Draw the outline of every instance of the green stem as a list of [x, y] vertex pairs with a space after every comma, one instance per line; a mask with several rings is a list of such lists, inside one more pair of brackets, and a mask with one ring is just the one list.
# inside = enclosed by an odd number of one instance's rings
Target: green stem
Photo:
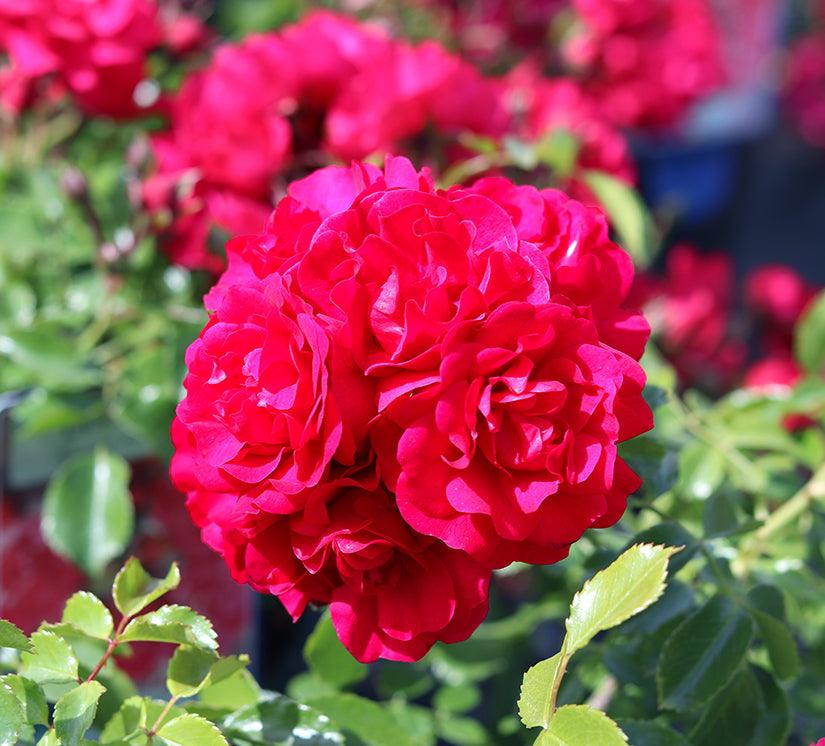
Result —
[[570, 657], [566, 654], [567, 644], [567, 637], [565, 636], [559, 655], [560, 656], [559, 665], [555, 673], [552, 681], [550, 694], [544, 708], [543, 717], [543, 728], [548, 729], [553, 716], [555, 712], [557, 700], [560, 688], [561, 682], [565, 673]]

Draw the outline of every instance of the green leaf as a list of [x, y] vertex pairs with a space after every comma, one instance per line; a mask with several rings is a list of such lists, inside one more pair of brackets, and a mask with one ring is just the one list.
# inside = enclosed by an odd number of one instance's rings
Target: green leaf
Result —
[[32, 651], [21, 653], [21, 664], [20, 674], [40, 684], [50, 683], [57, 684], [78, 681], [78, 661], [72, 649], [66, 641], [54, 633], [47, 631], [37, 631], [31, 637]]
[[31, 645], [26, 635], [14, 624], [4, 619], [0, 619], [0, 648], [10, 648], [22, 651], [31, 650]]
[[254, 678], [247, 670], [241, 669], [223, 680], [205, 687], [200, 693], [199, 699], [201, 703], [208, 706], [232, 710], [237, 710], [243, 707], [257, 703], [261, 695], [261, 690]]
[[551, 714], [551, 693], [554, 689], [561, 659], [560, 653], [548, 659], [543, 660], [528, 669], [523, 678], [518, 703], [519, 716], [523, 724], [528, 728], [539, 726], [546, 727], [550, 719]]
[[156, 610], [133, 620], [126, 627], [120, 639], [125, 642], [152, 641], [185, 644], [212, 649], [218, 649], [217, 636], [210, 621], [190, 608], [178, 605], [164, 605]]
[[663, 594], [655, 604], [629, 620], [621, 626], [621, 632], [627, 634], [650, 634], [656, 631], [669, 622], [691, 610], [694, 604], [693, 590], [686, 584], [672, 579], [668, 584]]
[[554, 714], [548, 729], [542, 732], [536, 740], [536, 746], [600, 746], [624, 746], [627, 742], [627, 738], [618, 725], [602, 712], [584, 705], [567, 705], [558, 709]]
[[565, 624], [567, 632], [566, 651], [569, 655], [585, 646], [598, 632], [614, 627], [653, 604], [664, 592], [669, 559], [679, 548], [639, 544], [625, 551], [619, 558], [584, 584], [583, 588], [574, 596], [570, 614]]
[[17, 674], [9, 674], [0, 678], [0, 684], [7, 686], [15, 695], [23, 708], [26, 722], [30, 724], [48, 725], [48, 707], [43, 690], [37, 683]]
[[56, 703], [54, 713], [54, 720], [55, 730], [62, 746], [78, 746], [82, 741], [84, 735], [93, 723], [97, 708], [97, 704], [105, 689], [99, 682], [94, 680], [86, 682], [64, 694]]
[[710, 448], [702, 442], [693, 441], [682, 450], [679, 457], [679, 488], [688, 496], [701, 500], [707, 499], [720, 485], [724, 479], [726, 463], [724, 455], [720, 450]]
[[159, 743], [171, 746], [228, 746], [228, 743], [217, 727], [209, 721], [199, 716], [187, 713], [166, 723], [157, 732], [156, 739]]
[[[127, 737], [143, 728], [153, 726], [156, 722], [166, 707], [166, 702], [145, 697], [133, 696], [124, 701], [117, 712], [107, 722], [101, 734], [101, 743], [114, 743], [121, 744]], [[174, 705], [164, 717], [162, 724], [185, 714], [185, 710]]]
[[712, 699], [699, 721], [690, 734], [690, 741], [693, 746], [718, 746], [720, 735], [724, 734], [725, 746], [750, 746], [761, 713], [762, 697], [757, 681], [748, 668], [738, 671], [725, 687]]
[[139, 613], [153, 602], [178, 586], [180, 581], [180, 575], [177, 563], [172, 564], [165, 578], [157, 579], [148, 575], [138, 560], [134, 557], [130, 557], [115, 578], [113, 588], [113, 599], [118, 610], [125, 616], [132, 617]]
[[481, 700], [481, 693], [478, 687], [471, 684], [465, 683], [459, 685], [449, 686], [451, 685], [442, 686], [435, 694], [433, 698], [433, 704], [435, 708], [446, 712], [457, 713], [463, 713], [471, 710], [479, 704]]
[[723, 491], [719, 491], [709, 496], [703, 506], [703, 521], [704, 537], [711, 538], [725, 536], [738, 531], [743, 522], [737, 513], [735, 500], [733, 496]]
[[787, 694], [767, 671], [757, 666], [751, 666], [750, 670], [755, 677], [760, 689], [762, 701], [760, 708], [760, 718], [749, 746], [786, 746], [792, 725], [792, 718]]
[[108, 563], [125, 549], [132, 535], [134, 520], [134, 510], [129, 488], [130, 468], [124, 459], [99, 447], [92, 453], [81, 454], [65, 463], [52, 478], [47, 489], [43, 506], [42, 529], [45, 540], [53, 550], [69, 559], [92, 576], [98, 576]]
[[438, 734], [441, 739], [457, 746], [484, 746], [489, 743], [489, 737], [486, 730], [478, 721], [471, 718], [450, 716], [445, 718], [440, 718], [437, 724]]
[[781, 680], [787, 680], [797, 676], [800, 669], [800, 661], [796, 643], [790, 630], [785, 622], [767, 613], [758, 610], [750, 607], [750, 614], [756, 624], [759, 634], [767, 649], [772, 667], [777, 677]]
[[0, 683], [0, 746], [13, 746], [18, 743], [18, 737], [26, 725], [26, 717], [23, 707], [11, 687], [4, 683]]
[[796, 359], [806, 372], [816, 375], [821, 373], [825, 364], [825, 292], [823, 292], [810, 304], [797, 325], [795, 332], [794, 348]]
[[683, 547], [679, 552], [672, 556], [668, 565], [668, 574], [673, 575], [685, 566], [695, 554], [698, 548], [697, 540], [682, 524], [672, 521], [666, 521], [643, 530], [636, 534], [631, 542], [624, 548], [626, 549], [633, 545], [642, 543]]
[[625, 183], [607, 173], [596, 171], [585, 172], [584, 180], [593, 192], [608, 214], [610, 221], [618, 235], [619, 242], [632, 257], [636, 266], [643, 269], [650, 265], [658, 252], [660, 240], [657, 230], [646, 207], [637, 192]]
[[364, 679], [368, 673], [368, 667], [354, 659], [341, 643], [335, 631], [329, 614], [325, 613], [319, 620], [315, 628], [309, 637], [304, 648], [304, 657], [312, 673], [339, 688], [356, 683]]
[[628, 720], [620, 720], [620, 727], [627, 737], [629, 743], [633, 746], [690, 746], [686, 738], [681, 734], [656, 721]]
[[701, 608], [679, 625], [665, 642], [658, 662], [657, 677], [659, 700], [663, 706], [681, 711], [703, 704], [726, 685], [739, 667], [744, 658], [753, 635], [753, 625], [747, 613], [724, 596], [714, 596]]
[[368, 746], [416, 746], [409, 735], [395, 727], [395, 721], [391, 714], [377, 703], [350, 693], [339, 693], [311, 699], [308, 704], [327, 716], [341, 729], [354, 735]]
[[78, 591], [67, 601], [62, 618], [62, 622], [72, 625], [91, 637], [103, 640], [108, 640], [113, 630], [113, 622], [111, 614], [101, 600], [91, 593], [84, 591]]
[[268, 699], [246, 706], [227, 716], [221, 724], [223, 732], [232, 740], [259, 746], [270, 746], [274, 744], [282, 744], [286, 746], [295, 742], [317, 744], [333, 744], [342, 743], [340, 736], [334, 733], [326, 720], [315, 711], [279, 694], [267, 693]]
[[212, 651], [181, 644], [176, 650], [169, 663], [167, 671], [167, 687], [172, 695], [179, 697], [193, 696], [205, 687], [222, 681], [245, 667], [249, 662], [247, 656], [232, 656], [220, 658]]

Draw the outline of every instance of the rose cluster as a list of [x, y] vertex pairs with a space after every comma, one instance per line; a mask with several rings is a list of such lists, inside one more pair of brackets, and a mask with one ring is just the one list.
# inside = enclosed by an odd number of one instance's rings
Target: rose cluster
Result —
[[220, 272], [224, 259], [209, 251], [209, 238], [216, 227], [229, 234], [261, 230], [277, 196], [282, 194], [289, 179], [330, 161], [347, 161], [395, 151], [421, 151], [447, 164], [469, 154], [458, 142], [458, 134], [469, 133], [496, 141], [511, 133], [534, 141], [555, 130], [564, 128], [583, 141], [577, 166], [602, 169], [630, 182], [634, 174], [625, 139], [572, 80], [549, 81], [526, 67], [503, 79], [483, 76], [475, 67], [432, 41], [415, 45], [389, 36], [378, 28], [331, 12], [316, 12], [277, 32], [250, 36], [240, 43], [221, 46], [207, 67], [189, 76], [170, 104], [170, 126], [151, 140], [157, 169], [144, 182], [144, 201], [164, 233], [166, 251], [177, 264]]
[[236, 580], [278, 597], [295, 619], [310, 604], [328, 604], [338, 636], [358, 659], [418, 660], [435, 642], [464, 640], [485, 617], [490, 571], [516, 561], [547, 564], [562, 559], [587, 528], [613, 525], [639, 481], [617, 454], [617, 444], [652, 427], [652, 415], [641, 394], [645, 378], [639, 363], [649, 330], [643, 317], [624, 306], [634, 270], [627, 254], [609, 240], [603, 215], [557, 191], [518, 186], [502, 178], [484, 178], [469, 188], [437, 189], [427, 171], [417, 172], [407, 159], [388, 157], [383, 170], [367, 164], [325, 168], [291, 185], [260, 235], [235, 238], [228, 244], [229, 267], [205, 299], [211, 319], [187, 353], [186, 393], [173, 424], [173, 476], [206, 543], [223, 556]]
[[169, 14], [162, 14], [155, 0], [1, 0], [0, 5], [0, 52], [5, 52], [10, 62], [0, 70], [0, 102], [11, 111], [18, 112], [30, 103], [40, 92], [51, 98], [67, 90], [85, 113], [123, 118], [135, 116], [153, 102], [148, 99], [141, 103], [137, 88], [148, 77], [147, 60], [150, 51], [164, 44], [173, 51], [184, 51], [204, 40], [207, 35], [202, 25], [193, 17], [184, 14], [171, 7]]
[[719, 34], [710, 4], [702, 0], [572, 0], [576, 21], [563, 50], [566, 62], [576, 71], [585, 88], [601, 104], [605, 114], [623, 127], [658, 128], [674, 125], [692, 102], [716, 90], [725, 79]]

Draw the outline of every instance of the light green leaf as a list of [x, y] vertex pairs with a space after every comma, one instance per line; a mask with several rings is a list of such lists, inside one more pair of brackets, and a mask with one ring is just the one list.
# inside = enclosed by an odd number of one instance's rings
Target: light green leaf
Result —
[[[145, 727], [153, 726], [166, 706], [166, 702], [145, 697], [133, 696], [124, 701], [117, 712], [107, 722], [101, 734], [101, 743], [115, 743], [119, 744], [133, 734]], [[162, 722], [167, 722], [186, 713], [181, 707], [173, 706], [167, 713]]]
[[60, 746], [59, 740], [53, 728], [48, 730], [38, 742], [36, 746]]
[[704, 703], [726, 685], [739, 667], [745, 656], [753, 634], [753, 625], [747, 613], [724, 596], [714, 596], [701, 608], [679, 625], [665, 642], [658, 662], [657, 677], [659, 700], [663, 706], [679, 710], [686, 710]]
[[42, 522], [43, 535], [50, 547], [76, 564], [92, 576], [99, 575], [108, 563], [125, 549], [132, 535], [134, 520], [134, 510], [129, 488], [130, 468], [124, 459], [99, 447], [94, 453], [84, 453], [66, 462], [51, 479], [47, 489], [43, 507]]
[[172, 695], [179, 697], [193, 696], [205, 687], [222, 681], [248, 665], [249, 660], [247, 656], [232, 656], [220, 658], [210, 650], [181, 644], [176, 650], [169, 663], [167, 671], [167, 687]]
[[4, 619], [0, 619], [0, 648], [10, 648], [22, 651], [31, 650], [31, 645], [26, 635], [14, 624]]
[[23, 709], [27, 723], [44, 725], [48, 724], [48, 708], [44, 692], [38, 684], [18, 674], [9, 674], [0, 678], [0, 684], [5, 685], [15, 694]]
[[543, 731], [535, 741], [536, 746], [604, 746], [624, 746], [627, 742], [627, 738], [618, 725], [602, 712], [584, 705], [567, 705], [558, 709], [554, 714], [548, 730]]
[[350, 693], [340, 693], [312, 699], [307, 703], [327, 716], [342, 730], [353, 734], [368, 746], [416, 746], [410, 735], [395, 727], [395, 721], [391, 714], [377, 703]]
[[471, 710], [479, 704], [481, 700], [481, 693], [478, 687], [471, 684], [466, 683], [458, 685], [447, 685], [443, 686], [437, 690], [432, 701], [435, 708], [446, 712], [457, 713], [463, 713]]
[[180, 581], [180, 575], [177, 563], [172, 564], [165, 578], [161, 579], [152, 578], [144, 569], [138, 560], [134, 557], [130, 557], [115, 577], [113, 589], [113, 598], [116, 606], [123, 615], [131, 617], [139, 613], [154, 601], [178, 586]]
[[518, 704], [519, 715], [523, 724], [528, 728], [539, 726], [546, 727], [550, 719], [552, 712], [551, 693], [556, 685], [556, 678], [559, 672], [559, 664], [561, 660], [561, 654], [556, 654], [550, 658], [539, 662], [527, 670], [523, 677]]
[[652, 220], [650, 214], [639, 195], [634, 189], [618, 179], [606, 173], [597, 171], [589, 171], [584, 176], [584, 180], [593, 192], [606, 211], [610, 220], [619, 238], [619, 242], [632, 257], [636, 266], [643, 269], [650, 265], [658, 252], [660, 240], [657, 229]]
[[698, 441], [693, 441], [682, 450], [679, 456], [679, 488], [688, 496], [701, 500], [707, 499], [720, 485], [724, 479], [726, 464], [724, 455], [719, 449], [713, 449]]
[[21, 653], [21, 664], [20, 674], [40, 684], [51, 683], [64, 683], [77, 681], [78, 675], [78, 661], [72, 649], [66, 641], [54, 633], [47, 631], [37, 631], [31, 637], [32, 651]]
[[785, 621], [751, 607], [750, 614], [767, 649], [772, 667], [777, 677], [781, 680], [788, 680], [798, 675], [800, 668], [800, 661], [796, 643]]
[[160, 743], [170, 746], [228, 746], [228, 743], [218, 728], [209, 721], [199, 716], [187, 713], [166, 723], [158, 730], [156, 738]]
[[57, 702], [55, 706], [54, 717], [55, 730], [62, 746], [78, 746], [82, 741], [84, 735], [93, 723], [97, 708], [97, 704], [105, 689], [99, 682], [94, 680], [86, 682], [64, 694]]
[[113, 632], [113, 622], [111, 614], [101, 600], [91, 593], [84, 591], [76, 592], [67, 602], [62, 617], [62, 622], [73, 625], [87, 635], [96, 639], [107, 640]]
[[570, 614], [566, 622], [567, 638], [566, 651], [569, 655], [585, 646], [598, 632], [614, 627], [653, 604], [663, 593], [667, 574], [668, 560], [679, 548], [639, 544], [627, 550], [607, 568], [590, 579], [574, 597]]
[[354, 659], [341, 643], [335, 631], [329, 614], [325, 613], [319, 620], [314, 630], [307, 640], [304, 650], [304, 657], [312, 673], [339, 688], [353, 684], [365, 678], [368, 673], [368, 667]]
[[457, 746], [484, 746], [489, 743], [489, 736], [484, 727], [476, 720], [466, 717], [451, 716], [440, 718], [437, 722], [438, 735], [441, 739]]
[[257, 703], [261, 695], [261, 690], [254, 678], [247, 670], [241, 669], [223, 680], [205, 687], [200, 693], [199, 699], [202, 704], [213, 707], [233, 710], [237, 710], [245, 706]]
[[133, 620], [126, 627], [120, 639], [124, 642], [151, 641], [184, 644], [213, 649], [218, 649], [217, 636], [210, 621], [190, 608], [178, 605], [164, 605], [156, 610]]
[[794, 345], [796, 359], [806, 372], [816, 375], [821, 373], [825, 364], [825, 292], [823, 292], [810, 304], [796, 327]]
[[11, 687], [4, 683], [0, 682], [0, 746], [13, 746], [18, 743], [18, 738], [26, 723], [26, 719], [23, 707]]

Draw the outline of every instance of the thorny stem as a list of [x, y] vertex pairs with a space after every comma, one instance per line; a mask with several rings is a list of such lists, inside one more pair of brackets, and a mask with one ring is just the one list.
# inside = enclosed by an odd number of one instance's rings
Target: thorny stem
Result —
[[109, 641], [107, 648], [102, 657], [95, 667], [83, 683], [87, 683], [94, 680], [109, 660], [120, 641], [119, 639], [131, 617], [124, 616], [121, 620], [111, 639]]

